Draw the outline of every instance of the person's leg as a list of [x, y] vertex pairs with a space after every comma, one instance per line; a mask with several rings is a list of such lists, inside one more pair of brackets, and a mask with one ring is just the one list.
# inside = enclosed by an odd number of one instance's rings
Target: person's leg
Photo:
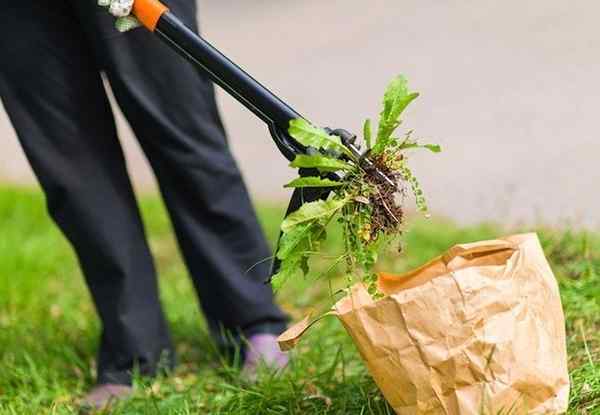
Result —
[[[202, 76], [182, 58], [144, 29], [137, 29], [124, 35], [115, 35], [110, 18], [95, 13], [89, 18], [95, 22], [90, 28], [98, 34], [97, 42], [99, 54], [103, 58], [109, 80], [119, 103], [136, 134], [153, 167], [174, 225], [179, 243], [199, 294], [202, 307], [214, 334], [220, 327], [250, 336], [256, 333], [280, 333], [285, 327], [286, 317], [275, 304], [270, 286], [263, 284], [268, 279], [270, 250], [263, 235], [239, 171], [227, 145], [224, 131], [217, 110], [212, 83]], [[194, 0], [175, 0], [168, 3], [174, 12], [186, 19], [189, 26], [196, 29]]]
[[54, 2], [51, 7], [43, 1], [20, 0], [4, 4], [0, 10], [0, 48], [3, 54], [0, 69], [0, 95], [26, 154], [45, 192], [49, 213], [73, 245], [103, 324], [98, 366], [99, 383], [130, 383], [132, 369], [138, 366], [142, 373], [153, 374], [162, 354], [172, 350], [166, 324], [160, 307], [154, 267], [116, 133], [113, 118], [96, 64], [77, 18], [65, 2]]

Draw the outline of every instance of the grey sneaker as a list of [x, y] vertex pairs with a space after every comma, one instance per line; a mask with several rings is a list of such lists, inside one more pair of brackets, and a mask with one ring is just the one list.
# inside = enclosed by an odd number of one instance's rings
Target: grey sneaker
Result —
[[247, 342], [245, 361], [242, 370], [242, 376], [251, 381], [256, 381], [258, 369], [261, 364], [273, 370], [281, 370], [287, 366], [289, 362], [288, 355], [280, 350], [277, 341], [277, 336], [270, 334], [257, 334], [250, 337]]
[[115, 384], [101, 384], [94, 387], [83, 399], [81, 405], [82, 409], [89, 410], [97, 410], [106, 409], [117, 401], [129, 398], [133, 393], [133, 389], [131, 386]]

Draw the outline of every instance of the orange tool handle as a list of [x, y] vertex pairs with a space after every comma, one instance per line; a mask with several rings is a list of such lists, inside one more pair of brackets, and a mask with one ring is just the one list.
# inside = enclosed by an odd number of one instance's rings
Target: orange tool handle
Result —
[[149, 30], [153, 32], [155, 30], [159, 20], [165, 13], [169, 11], [168, 7], [157, 0], [135, 0], [133, 7], [133, 13], [142, 24]]

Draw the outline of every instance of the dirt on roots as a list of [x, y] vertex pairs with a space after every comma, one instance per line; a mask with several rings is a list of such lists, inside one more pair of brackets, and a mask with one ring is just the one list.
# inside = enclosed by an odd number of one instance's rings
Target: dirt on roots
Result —
[[[399, 172], [391, 170], [385, 163], [383, 157], [377, 157], [373, 159], [373, 168], [366, 170], [366, 177], [367, 182], [373, 185], [375, 190], [369, 198], [372, 208], [371, 235], [373, 239], [382, 232], [387, 234], [401, 232], [401, 226], [404, 220], [404, 212], [396, 196], [401, 190], [400, 182], [401, 176]], [[392, 180], [394, 184], [390, 183], [377, 174], [378, 170]]]

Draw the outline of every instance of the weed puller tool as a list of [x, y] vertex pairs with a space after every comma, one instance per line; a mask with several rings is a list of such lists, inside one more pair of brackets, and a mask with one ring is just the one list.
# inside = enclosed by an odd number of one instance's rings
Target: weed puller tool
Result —
[[[164, 4], [157, 0], [136, 0], [133, 7], [133, 13], [144, 26], [194, 65], [205, 72], [211, 80], [222, 88], [266, 123], [276, 146], [285, 157], [291, 161], [299, 154], [309, 154], [316, 150], [305, 147], [288, 135], [287, 131], [291, 120], [304, 118], [288, 105], [226, 57], [204, 39], [185, 26]], [[295, 211], [305, 202], [328, 198], [331, 188], [317, 188], [305, 189], [299, 188], [294, 190], [286, 215]], [[344, 145], [358, 158], [362, 159], [366, 168], [374, 168], [372, 162], [360, 152], [360, 148], [355, 144], [356, 136], [344, 130], [336, 129], [329, 132], [340, 137]], [[376, 171], [381, 178], [395, 186], [394, 182], [382, 172]], [[278, 270], [279, 264], [276, 258], [272, 268], [272, 275]], [[327, 176], [332, 179], [340, 179], [334, 173]], [[300, 168], [300, 176], [310, 173]]]

